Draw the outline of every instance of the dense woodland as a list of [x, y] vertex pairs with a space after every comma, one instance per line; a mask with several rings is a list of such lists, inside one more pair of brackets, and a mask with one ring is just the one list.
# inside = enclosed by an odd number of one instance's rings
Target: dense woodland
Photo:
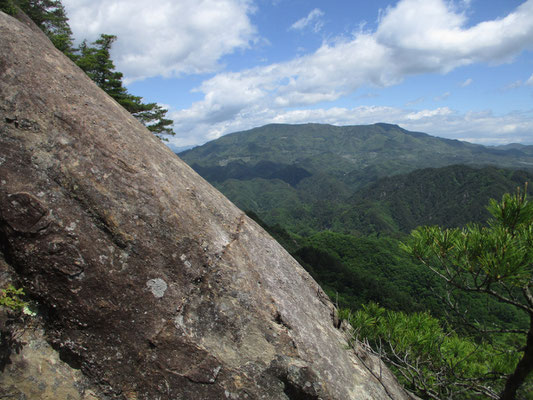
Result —
[[[261, 225], [305, 267], [339, 307], [341, 316], [352, 323], [354, 337], [383, 357], [404, 384], [423, 398], [440, 399], [507, 398], [533, 399], [533, 378], [526, 368], [525, 378], [513, 385], [520, 390], [508, 397], [508, 383], [520, 368], [528, 336], [532, 346], [531, 310], [517, 305], [528, 303], [521, 290], [532, 286], [533, 209], [524, 196], [524, 185], [533, 179], [533, 146], [514, 145], [492, 148], [438, 138], [386, 124], [358, 127], [335, 127], [327, 125], [310, 124], [300, 126], [272, 125], [226, 136], [179, 155]], [[103, 89], [156, 134], [172, 134], [166, 111], [155, 103], [146, 104], [123, 87], [121, 73], [116, 71], [109, 54], [116, 36], [103, 34], [93, 43], [83, 42], [76, 48], [61, 1], [47, 0], [1, 0], [0, 10], [16, 16], [24, 12], [49, 36], [56, 47], [65, 53]], [[473, 238], [477, 229], [478, 256], [498, 246], [493, 244], [482, 247], [480, 237], [490, 238], [502, 232], [519, 241], [515, 253], [493, 256], [504, 264], [521, 266], [515, 271], [492, 276], [480, 270], [464, 279], [468, 289], [481, 276], [486, 277], [476, 290], [463, 290], [454, 279], [461, 274], [446, 277], [447, 265], [435, 266], [412, 241], [417, 237], [408, 233], [422, 225], [440, 226], [451, 231], [427, 231], [424, 249], [431, 249], [440, 237], [456, 236], [456, 242], [441, 248], [443, 256], [459, 246], [459, 236]], [[518, 186], [524, 203], [515, 206], [525, 216], [509, 225], [509, 217], [499, 217], [493, 202], [491, 212], [487, 208], [490, 199], [502, 199], [503, 193], [516, 193]], [[456, 266], [468, 259], [466, 249]]]
[[[488, 229], [494, 224], [494, 217], [487, 207], [491, 199], [501, 199], [505, 193], [515, 193], [533, 178], [531, 147], [519, 145], [493, 148], [437, 138], [385, 124], [355, 127], [334, 127], [326, 125], [309, 124], [300, 126], [271, 125], [249, 131], [231, 134], [179, 155], [244, 210], [282, 244], [319, 283], [339, 308], [342, 317], [352, 322], [354, 337], [383, 358], [406, 386], [423, 398], [442, 399], [500, 398], [507, 379], [519, 365], [531, 321], [531, 312], [478, 290], [460, 290], [454, 288], [407, 249], [411, 231], [423, 225], [465, 229], [472, 226]], [[532, 380], [530, 376], [519, 392], [503, 398], [532, 398]], [[531, 280], [532, 255], [530, 251], [523, 262]], [[518, 288], [506, 288], [501, 291], [509, 290], [527, 305]], [[425, 247], [431, 248], [433, 240], [428, 240]], [[527, 225], [531, 229], [532, 218]]]
[[422, 224], [442, 224], [449, 226], [481, 221], [489, 215], [484, 208], [490, 197], [499, 197], [519, 186], [533, 175], [533, 146], [505, 149], [489, 148], [460, 141], [437, 138], [423, 133], [407, 131], [395, 125], [383, 124], [341, 127], [317, 124], [293, 125], [276, 124], [227, 135], [199, 147], [180, 153], [180, 157], [242, 209], [253, 211], [269, 225], [280, 224], [292, 232], [307, 235], [323, 230], [354, 234], [388, 233], [393, 235], [399, 231], [405, 233]]

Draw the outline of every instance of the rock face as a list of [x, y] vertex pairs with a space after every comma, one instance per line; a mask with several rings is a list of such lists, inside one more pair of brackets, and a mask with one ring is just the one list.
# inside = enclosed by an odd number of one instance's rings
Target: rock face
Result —
[[[318, 285], [273, 239], [177, 157], [52, 46], [46, 37], [0, 12], [0, 235], [3, 257], [27, 292], [39, 303], [47, 340], [62, 361], [93, 384], [89, 398], [110, 399], [360, 399], [409, 398], [383, 368], [381, 382], [367, 365], [377, 360], [359, 358], [348, 346], [336, 320], [334, 307]], [[0, 379], [18, 372], [8, 365]], [[31, 343], [40, 343], [38, 338], [29, 337]], [[25, 362], [31, 367], [31, 356]]]

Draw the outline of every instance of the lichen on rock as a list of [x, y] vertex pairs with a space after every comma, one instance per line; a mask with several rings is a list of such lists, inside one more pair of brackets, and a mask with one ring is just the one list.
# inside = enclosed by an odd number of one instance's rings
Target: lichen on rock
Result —
[[146, 282], [146, 285], [151, 292], [156, 298], [160, 298], [164, 296], [164, 294], [168, 287], [165, 281], [159, 278], [154, 278], [156, 279], [151, 279]]
[[[46, 37], [0, 12], [0, 241], [6, 260], [29, 295], [39, 302], [44, 320], [42, 337], [67, 367], [91, 384], [91, 392], [100, 399], [290, 399], [318, 399], [329, 400], [409, 398], [385, 368], [378, 380], [348, 347], [343, 331], [338, 330], [334, 306], [309, 274], [266, 232], [193, 171], [131, 115], [100, 90], [79, 68], [53, 47]], [[72, 379], [58, 370], [55, 380]], [[29, 389], [25, 398], [41, 399]], [[39, 361], [32, 360], [27, 366], [29, 372]]]

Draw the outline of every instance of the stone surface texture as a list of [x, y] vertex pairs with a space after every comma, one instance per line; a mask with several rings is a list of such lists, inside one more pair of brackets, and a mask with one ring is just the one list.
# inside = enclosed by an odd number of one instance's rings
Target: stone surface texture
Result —
[[[43, 324], [26, 332], [26, 346], [0, 376], [1, 383], [25, 373], [33, 375], [40, 356], [50, 364], [62, 363], [57, 378], [60, 382], [64, 367], [70, 369], [69, 379], [86, 379], [93, 387], [70, 397], [84, 399], [291, 399], [404, 399], [408, 396], [385, 368], [377, 368], [376, 360], [349, 350], [343, 332], [339, 330], [333, 305], [313, 279], [271, 237], [192, 170], [105, 93], [37, 31], [0, 12], [0, 248], [15, 278], [39, 305]], [[17, 398], [43, 398], [30, 387]]]

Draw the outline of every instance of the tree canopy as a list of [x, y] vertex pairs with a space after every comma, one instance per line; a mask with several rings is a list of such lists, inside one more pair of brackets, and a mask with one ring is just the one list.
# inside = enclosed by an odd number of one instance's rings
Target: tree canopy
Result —
[[[405, 248], [438, 276], [445, 281], [449, 288], [447, 300], [454, 313], [462, 316], [464, 321], [482, 341], [486, 340], [499, 341], [510, 338], [506, 334], [519, 335], [516, 351], [521, 357], [510, 374], [504, 376], [505, 386], [499, 398], [503, 400], [514, 399], [518, 390], [522, 386], [533, 369], [533, 295], [531, 291], [533, 284], [533, 204], [527, 200], [527, 190], [518, 190], [514, 195], [505, 194], [500, 202], [491, 199], [488, 209], [492, 216], [487, 226], [470, 225], [462, 229], [442, 229], [438, 227], [420, 227], [411, 233], [411, 241]], [[507, 330], [497, 326], [483, 326], [468, 317], [468, 311], [461, 303], [461, 294], [466, 292], [482, 294], [514, 307], [529, 315], [529, 330]]]
[[343, 311], [340, 315], [348, 320], [354, 328], [353, 336], [359, 344], [382, 358], [396, 374], [402, 384], [422, 397], [436, 400], [447, 399], [477, 399], [482, 398], [499, 399], [498, 391], [502, 389], [502, 378], [513, 371], [520, 359], [519, 352], [501, 351], [502, 344], [460, 335], [449, 326], [426, 312], [408, 313], [388, 310], [375, 303], [368, 303], [354, 313]]
[[110, 50], [114, 41], [117, 39], [115, 35], [101, 34], [99, 38], [89, 46], [86, 41], [82, 42], [80, 46], [74, 51], [74, 60], [79, 67], [101, 88], [138, 119], [152, 132], [159, 135], [164, 134], [173, 135], [174, 133], [171, 128], [173, 121], [166, 117], [167, 110], [163, 108], [156, 103], [143, 103], [141, 97], [135, 96], [129, 93], [123, 85], [123, 74], [115, 70], [114, 64], [110, 56]]
[[58, 49], [70, 56], [72, 49], [72, 34], [64, 8], [60, 0], [0, 0], [0, 10], [12, 15], [16, 15], [20, 10], [28, 16], [50, 39]]
[[[492, 200], [487, 208], [492, 217], [486, 225], [470, 224], [464, 228], [444, 229], [437, 226], [423, 226], [413, 231], [409, 241], [403, 247], [446, 285], [444, 293], [435, 285], [434, 292], [449, 309], [449, 313], [438, 319], [427, 312], [408, 313], [388, 310], [375, 303], [366, 304], [355, 311], [341, 310], [341, 317], [348, 320], [353, 328], [354, 345], [361, 345], [383, 358], [406, 386], [422, 397], [438, 400], [483, 398], [508, 400], [533, 398], [533, 380], [530, 375], [533, 368], [533, 298], [531, 292], [533, 284], [533, 203], [528, 201], [526, 192], [518, 190], [514, 195], [505, 194], [500, 202]], [[472, 307], [470, 297], [485, 298], [486, 308], [494, 310], [494, 303], [500, 303], [506, 312], [503, 318], [479, 319], [481, 313]], [[529, 323], [518, 324], [518, 313], [528, 317]]]

